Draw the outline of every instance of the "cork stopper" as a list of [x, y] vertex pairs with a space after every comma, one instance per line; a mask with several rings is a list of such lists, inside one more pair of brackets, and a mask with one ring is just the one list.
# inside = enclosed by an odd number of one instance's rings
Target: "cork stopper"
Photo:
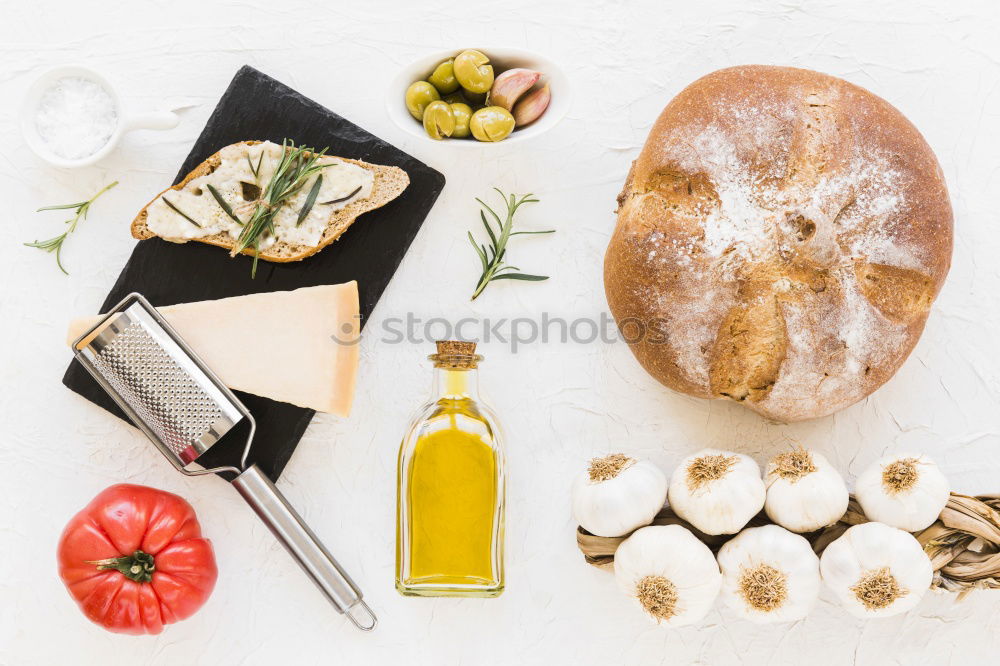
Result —
[[435, 367], [457, 369], [474, 369], [483, 358], [475, 353], [477, 343], [455, 340], [436, 341], [437, 353], [429, 357], [434, 363]]
[[475, 355], [476, 343], [472, 342], [450, 340], [436, 341], [437, 353], [440, 355]]

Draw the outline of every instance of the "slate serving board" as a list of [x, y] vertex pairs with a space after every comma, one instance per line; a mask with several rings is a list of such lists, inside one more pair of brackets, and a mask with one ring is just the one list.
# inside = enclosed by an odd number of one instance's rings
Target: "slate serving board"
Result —
[[[139, 242], [101, 308], [104, 313], [133, 290], [142, 293], [156, 306], [358, 280], [362, 321], [364, 325], [445, 184], [443, 175], [370, 133], [256, 69], [245, 65], [237, 72], [176, 176], [175, 183], [208, 157], [227, 145], [248, 139], [269, 140], [279, 143], [286, 138], [317, 148], [329, 147], [328, 154], [403, 168], [410, 176], [410, 185], [397, 200], [361, 216], [339, 240], [305, 261], [280, 264], [260, 261], [255, 279], [250, 278], [251, 257], [231, 257], [222, 249], [195, 242], [176, 244], [153, 238]], [[315, 411], [239, 392], [236, 393], [256, 418], [257, 430], [249, 460], [257, 463], [272, 480], [278, 479]], [[64, 385], [124, 420], [128, 418], [75, 359], [63, 376]], [[238, 465], [246, 430], [235, 430], [198, 459], [206, 467], [223, 464]]]

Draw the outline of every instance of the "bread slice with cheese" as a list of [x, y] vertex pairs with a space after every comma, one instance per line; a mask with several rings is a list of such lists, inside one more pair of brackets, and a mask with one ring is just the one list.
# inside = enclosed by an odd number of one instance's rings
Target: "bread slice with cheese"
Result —
[[[141, 240], [156, 236], [175, 242], [197, 241], [232, 250], [240, 230], [206, 187], [212, 184], [244, 222], [252, 213], [254, 202], [246, 196], [240, 196], [236, 183], [242, 186], [252, 185], [260, 191], [267, 186], [267, 173], [257, 174], [252, 171], [256, 162], [259, 172], [267, 172], [280, 157], [282, 146], [254, 140], [242, 142], [225, 147], [200, 164], [179, 183], [163, 191], [140, 211], [131, 224], [132, 236]], [[381, 207], [398, 197], [409, 186], [409, 175], [400, 168], [327, 155], [322, 160], [337, 163], [341, 169], [362, 169], [372, 175], [363, 191], [340, 207], [326, 208], [321, 196], [312, 208], [305, 226], [314, 228], [313, 237], [304, 242], [301, 222], [293, 226], [286, 220], [295, 218], [302, 209], [314, 178], [309, 180], [294, 198], [278, 209], [278, 219], [286, 219], [285, 228], [293, 238], [271, 237], [260, 248], [259, 259], [275, 262], [298, 261], [315, 254], [336, 240], [364, 213]], [[157, 222], [165, 217], [183, 228], [181, 234], [158, 228]], [[243, 249], [243, 254], [253, 255], [255, 250], [251, 247]], [[267, 157], [262, 166], [257, 157]], [[177, 203], [177, 198], [185, 198], [184, 204]], [[194, 214], [189, 208], [196, 208], [199, 212]], [[230, 229], [217, 229], [222, 224]], [[169, 204], [162, 203], [166, 196]]]
[[[360, 317], [357, 283], [353, 281], [342, 284], [310, 287], [287, 291], [263, 293], [160, 307], [158, 311], [224, 384], [233, 389], [320, 411], [347, 417], [352, 405], [359, 358]], [[69, 345], [100, 322], [102, 315], [74, 320], [69, 326], [66, 339]]]

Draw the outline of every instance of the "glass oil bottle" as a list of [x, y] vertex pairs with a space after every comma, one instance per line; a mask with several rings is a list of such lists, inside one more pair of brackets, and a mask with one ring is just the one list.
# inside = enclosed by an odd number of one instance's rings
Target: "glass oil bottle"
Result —
[[479, 400], [477, 367], [483, 356], [475, 355], [475, 342], [438, 341], [436, 354], [429, 357], [435, 366], [431, 399], [419, 410], [403, 439], [398, 455], [396, 589], [405, 596], [496, 597], [504, 590], [505, 461], [498, 422], [493, 412]]

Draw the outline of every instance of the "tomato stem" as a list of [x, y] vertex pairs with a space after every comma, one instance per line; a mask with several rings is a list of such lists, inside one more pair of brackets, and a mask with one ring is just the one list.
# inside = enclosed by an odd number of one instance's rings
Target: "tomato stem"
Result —
[[86, 561], [86, 563], [96, 565], [98, 570], [108, 570], [113, 569], [118, 571], [123, 575], [133, 581], [143, 583], [148, 583], [152, 581], [152, 575], [155, 570], [155, 563], [154, 556], [137, 549], [133, 554], [96, 561]]

